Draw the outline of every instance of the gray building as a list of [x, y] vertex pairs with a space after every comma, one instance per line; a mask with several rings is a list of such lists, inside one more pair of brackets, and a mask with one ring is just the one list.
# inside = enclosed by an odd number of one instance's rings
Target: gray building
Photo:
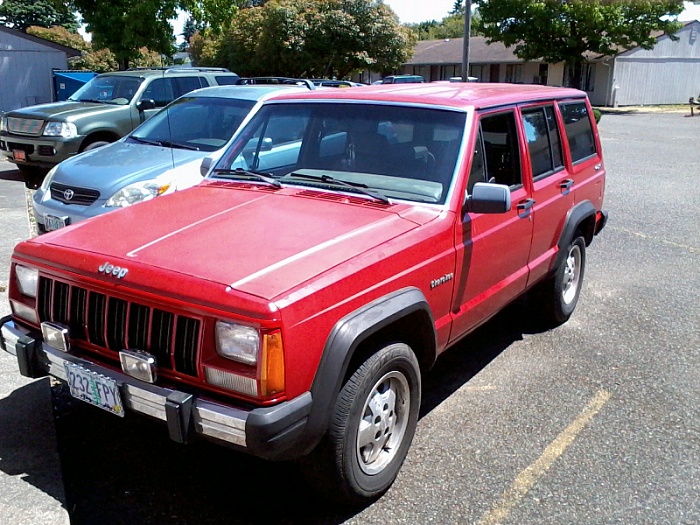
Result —
[[68, 58], [81, 55], [80, 51], [5, 27], [0, 25], [0, 112], [52, 101], [53, 95], [52, 70], [57, 69], [66, 70], [68, 65]]
[[[675, 35], [678, 39], [674, 41], [666, 35], [660, 34], [654, 47], [648, 51], [638, 47], [623, 51], [612, 57], [601, 57], [590, 55], [584, 67], [583, 86], [594, 105], [613, 106], [687, 103], [691, 96], [698, 97], [700, 90], [700, 21], [685, 22], [682, 29]], [[470, 74], [483, 82], [499, 82], [530, 83], [550, 85], [566, 85], [568, 76], [567, 68], [563, 63], [549, 64], [542, 61], [524, 61], [515, 56], [512, 49], [500, 43], [487, 44], [485, 37], [475, 36], [470, 39]], [[427, 81], [444, 80], [461, 74], [463, 38], [417, 42], [413, 57], [401, 68], [401, 73], [422, 75]]]

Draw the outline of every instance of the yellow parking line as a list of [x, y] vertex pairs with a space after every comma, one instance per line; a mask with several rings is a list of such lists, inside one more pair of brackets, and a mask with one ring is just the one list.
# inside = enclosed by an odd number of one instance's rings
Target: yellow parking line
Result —
[[602, 408], [610, 398], [611, 394], [604, 390], [600, 390], [582, 411], [576, 419], [563, 431], [557, 437], [545, 450], [538, 459], [520, 473], [509, 488], [504, 493], [499, 502], [489, 511], [482, 516], [476, 525], [495, 525], [501, 523], [515, 506], [563, 453], [585, 427]]

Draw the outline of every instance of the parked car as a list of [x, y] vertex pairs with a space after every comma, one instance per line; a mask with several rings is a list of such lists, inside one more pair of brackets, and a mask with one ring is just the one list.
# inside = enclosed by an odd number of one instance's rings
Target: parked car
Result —
[[35, 184], [46, 171], [60, 162], [77, 154], [118, 140], [176, 98], [195, 89], [211, 86], [234, 84], [240, 77], [224, 68], [162, 68], [158, 69], [137, 69], [102, 74], [95, 77], [70, 96], [66, 101], [35, 105], [7, 112], [0, 117], [0, 153], [22, 171], [29, 185]]
[[587, 248], [604, 226], [605, 169], [599, 135], [586, 94], [579, 90], [530, 85], [446, 83], [285, 93], [263, 103], [233, 138], [205, 180], [194, 187], [20, 243], [12, 256], [9, 289], [12, 316], [0, 321], [0, 345], [16, 357], [21, 374], [30, 377], [50, 375], [67, 386], [73, 396], [118, 416], [137, 411], [161, 421], [174, 441], [185, 443], [201, 436], [266, 459], [298, 460], [310, 483], [333, 499], [361, 505], [382, 495], [394, 481], [409, 450], [419, 417], [422, 378], [440, 355], [519, 296], [530, 291], [537, 297], [536, 311], [553, 325], [565, 322], [574, 313], [582, 288]]
[[424, 77], [417, 75], [390, 75], [382, 79], [382, 84], [410, 83], [424, 83], [425, 81]]
[[214, 158], [258, 102], [280, 91], [306, 89], [279, 85], [244, 86], [223, 86], [199, 89], [179, 98], [124, 138], [100, 148], [85, 152], [62, 162], [50, 170], [32, 199], [33, 212], [39, 233], [55, 230], [78, 221], [193, 186], [203, 180], [199, 168], [202, 158], [208, 155]]

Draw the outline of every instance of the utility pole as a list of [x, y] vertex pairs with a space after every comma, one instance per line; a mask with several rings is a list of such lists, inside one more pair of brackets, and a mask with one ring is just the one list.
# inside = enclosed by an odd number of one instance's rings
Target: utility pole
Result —
[[461, 74], [461, 78], [462, 82], [469, 82], [469, 52], [471, 21], [471, 7], [472, 3], [471, 0], [465, 0], [464, 17], [464, 31], [463, 54]]

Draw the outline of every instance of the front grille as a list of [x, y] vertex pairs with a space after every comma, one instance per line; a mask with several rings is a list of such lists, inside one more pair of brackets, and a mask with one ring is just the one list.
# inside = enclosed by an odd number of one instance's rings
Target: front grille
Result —
[[100, 196], [100, 192], [96, 190], [85, 188], [70, 186], [58, 183], [53, 183], [50, 185], [51, 195], [52, 199], [57, 200], [66, 204], [72, 204], [88, 206], [97, 200]]
[[201, 320], [170, 312], [41, 276], [39, 284], [38, 307], [40, 321], [50, 321], [66, 325], [70, 328], [72, 343], [84, 342], [96, 347], [97, 351], [116, 358], [118, 352], [123, 349], [147, 351], [156, 357], [159, 369], [173, 370], [193, 377], [197, 377], [197, 352], [200, 345], [201, 331]]
[[44, 125], [44, 121], [39, 119], [32, 119], [12, 117], [8, 117], [8, 131], [14, 134], [32, 136], [40, 136]]

